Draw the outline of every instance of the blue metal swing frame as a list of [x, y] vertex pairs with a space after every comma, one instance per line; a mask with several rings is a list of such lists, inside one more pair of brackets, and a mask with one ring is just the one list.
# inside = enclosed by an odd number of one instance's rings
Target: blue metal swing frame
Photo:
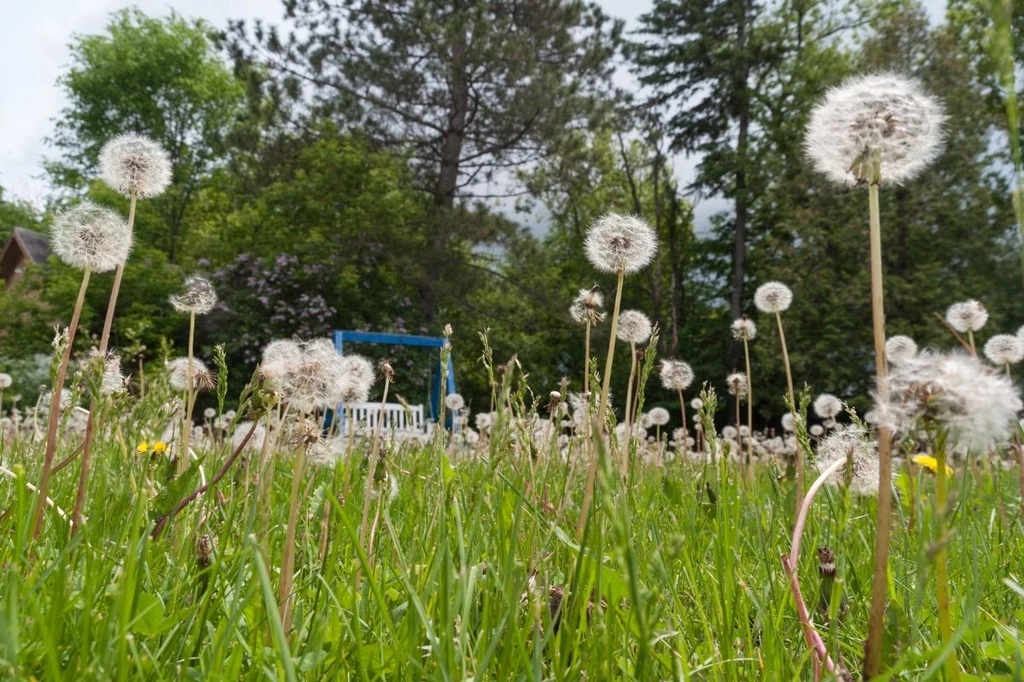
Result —
[[[362, 343], [382, 345], [420, 347], [441, 349], [448, 343], [445, 338], [389, 333], [365, 332], [349, 330], [334, 330], [334, 341], [337, 352], [344, 355], [344, 343]], [[456, 392], [455, 378], [451, 352], [448, 353], [446, 373], [442, 365], [442, 357], [439, 351], [438, 358], [437, 371], [432, 381], [430, 401], [430, 419], [436, 422], [440, 411], [442, 397], [441, 388], [441, 376], [446, 374], [446, 395]], [[451, 428], [451, 414], [446, 417], [446, 427]]]

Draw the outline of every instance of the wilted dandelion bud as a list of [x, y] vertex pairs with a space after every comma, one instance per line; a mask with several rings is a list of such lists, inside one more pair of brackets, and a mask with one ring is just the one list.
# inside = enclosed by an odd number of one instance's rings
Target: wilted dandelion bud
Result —
[[13, 379], [9, 374], [5, 373], [0, 373], [0, 390], [6, 389], [10, 387], [13, 383]]
[[[187, 391], [188, 385], [189, 359], [185, 358], [177, 358], [168, 362], [167, 366], [169, 383], [172, 389], [179, 392]], [[202, 360], [192, 358], [193, 390], [200, 391], [212, 389], [215, 383], [213, 375]]]
[[450, 393], [445, 398], [445, 407], [452, 412], [457, 412], [462, 410], [465, 406], [465, 402], [462, 396], [457, 393]]
[[670, 414], [665, 408], [659, 407], [654, 407], [649, 411], [647, 415], [651, 425], [660, 427], [666, 425], [670, 420]]
[[753, 340], [756, 336], [756, 324], [745, 315], [733, 321], [731, 328], [733, 338], [737, 340], [744, 340], [748, 341]]
[[197, 558], [197, 564], [202, 568], [208, 567], [211, 563], [212, 557], [213, 544], [209, 535], [203, 533], [197, 540], [196, 552]]
[[883, 73], [851, 78], [828, 92], [824, 101], [811, 111], [804, 148], [818, 171], [838, 183], [851, 184], [886, 181], [900, 183], [911, 179], [925, 169], [941, 152], [942, 127], [946, 117], [938, 101], [925, 93], [916, 83], [900, 75]]
[[605, 314], [602, 310], [603, 304], [603, 296], [596, 286], [589, 289], [580, 289], [570, 308], [570, 314], [576, 323], [596, 325], [605, 319]]
[[985, 324], [988, 318], [988, 313], [983, 304], [976, 300], [971, 300], [955, 303], [948, 308], [946, 314], [946, 320], [953, 329], [962, 333], [979, 331]]
[[148, 197], [155, 196], [163, 192], [171, 182], [172, 171], [169, 157], [160, 145], [147, 137], [136, 135], [121, 135], [107, 142], [101, 150], [99, 156], [100, 174], [104, 181], [114, 189], [126, 196], [134, 194], [140, 197]]
[[816, 415], [823, 419], [831, 419], [835, 417], [842, 411], [843, 407], [842, 401], [835, 396], [827, 393], [823, 393], [816, 398], [813, 404], [813, 409]]
[[51, 243], [54, 251], [66, 264], [83, 269], [90, 268], [93, 272], [101, 273], [113, 270], [126, 261], [132, 245], [132, 238], [127, 222], [116, 212], [86, 201], [73, 208], [57, 215], [51, 229]]
[[747, 393], [747, 382], [745, 373], [731, 373], [726, 379], [729, 394], [742, 399], [746, 397]]
[[652, 331], [652, 325], [649, 318], [641, 312], [634, 310], [628, 310], [621, 313], [618, 324], [617, 337], [622, 341], [634, 344], [641, 344], [646, 342], [650, 338]]
[[185, 280], [184, 293], [170, 296], [170, 302], [173, 308], [179, 312], [203, 315], [212, 311], [217, 301], [217, 296], [215, 290], [208, 280], [197, 276], [190, 276]]
[[[844, 485], [849, 479], [849, 489], [852, 494], [863, 496], [877, 496], [879, 483], [879, 468], [875, 441], [861, 428], [852, 426], [830, 434], [819, 442], [817, 453], [817, 464], [819, 472], [823, 472], [840, 460], [847, 463], [826, 480], [827, 484], [838, 487]], [[847, 468], [851, 459], [853, 464], [851, 472], [847, 473]]]
[[[688, 363], [673, 359], [663, 359], [660, 363], [660, 367], [659, 372], [662, 384], [665, 389], [673, 391], [684, 391], [689, 387], [694, 379], [694, 374], [692, 369]], [[695, 398], [694, 401], [699, 401], [699, 398]], [[698, 406], [693, 409], [699, 409]]]
[[1014, 384], [1005, 374], [985, 365], [975, 357], [961, 353], [942, 354], [925, 352], [893, 370], [887, 379], [889, 396], [887, 401], [876, 401], [873, 423], [885, 425], [901, 436], [916, 434], [921, 427], [932, 424], [944, 430], [950, 438], [950, 445], [958, 444], [968, 450], [985, 451], [993, 444], [1004, 442], [1009, 438], [1022, 404]]
[[595, 267], [603, 272], [632, 274], [642, 269], [650, 263], [657, 250], [657, 236], [651, 227], [640, 217], [609, 213], [596, 220], [589, 229], [585, 241], [586, 256]]
[[888, 339], [885, 346], [886, 358], [891, 365], [899, 365], [915, 357], [918, 352], [918, 347], [915, 341], [908, 336], [900, 335], [895, 335]]
[[1002, 334], [991, 337], [984, 346], [984, 353], [991, 362], [997, 365], [1010, 365], [1019, 363], [1024, 357], [1024, 341], [1015, 335]]
[[754, 299], [755, 305], [762, 313], [775, 314], [787, 311], [792, 302], [792, 292], [788, 286], [779, 282], [769, 282], [762, 285], [756, 290]]

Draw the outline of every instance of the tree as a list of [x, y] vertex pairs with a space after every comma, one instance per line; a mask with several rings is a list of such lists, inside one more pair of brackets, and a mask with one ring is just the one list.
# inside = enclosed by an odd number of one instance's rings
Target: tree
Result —
[[793, 107], [807, 106], [807, 100], [798, 96], [805, 83], [791, 76], [807, 56], [829, 57], [827, 48], [851, 23], [845, 14], [824, 1], [777, 5], [756, 0], [656, 0], [651, 11], [641, 17], [640, 35], [648, 38], [631, 46], [632, 57], [642, 85], [653, 89], [649, 103], [673, 108], [674, 113], [666, 123], [672, 150], [701, 156], [696, 177], [689, 189], [707, 195], [722, 195], [734, 201], [732, 221], [720, 224], [731, 234], [732, 248], [731, 262], [730, 313], [734, 318], [743, 314], [752, 215], [756, 201], [770, 191], [774, 178], [765, 166], [765, 158], [774, 141], [766, 133], [770, 120], [785, 118]]
[[40, 229], [42, 218], [38, 210], [28, 202], [15, 199], [10, 201], [4, 197], [5, 189], [0, 185], [0, 245], [6, 242], [14, 227], [22, 227], [35, 230]]
[[138, 232], [141, 239], [164, 250], [174, 263], [188, 224], [187, 211], [199, 187], [225, 151], [225, 138], [240, 111], [245, 90], [217, 54], [210, 27], [200, 20], [188, 21], [173, 13], [164, 19], [150, 18], [135, 8], [115, 12], [104, 34], [79, 36], [71, 46], [71, 67], [58, 81], [69, 101], [59, 116], [51, 143], [62, 153], [61, 159], [48, 162], [47, 170], [58, 186], [77, 192], [88, 186], [95, 175], [99, 151], [107, 140], [124, 133], [144, 134], [161, 143], [168, 152], [174, 167], [173, 185], [163, 196], [139, 204]]
[[242, 23], [235, 23], [233, 53], [240, 62], [269, 67], [284, 84], [280, 89], [305, 98], [311, 118], [331, 118], [367, 133], [376, 144], [408, 151], [415, 171], [414, 181], [439, 210], [430, 224], [427, 265], [419, 290], [425, 317], [435, 318], [451, 244], [471, 242], [476, 223], [455, 211], [457, 198], [472, 198], [469, 187], [500, 180], [503, 171], [536, 160], [550, 140], [570, 129], [584, 127], [601, 111], [622, 22], [609, 22], [596, 6], [582, 1], [525, 3], [506, 0], [487, 2], [408, 0], [387, 3], [380, 0], [299, 0], [285, 3], [292, 25], [286, 38], [258, 23], [251, 41]]

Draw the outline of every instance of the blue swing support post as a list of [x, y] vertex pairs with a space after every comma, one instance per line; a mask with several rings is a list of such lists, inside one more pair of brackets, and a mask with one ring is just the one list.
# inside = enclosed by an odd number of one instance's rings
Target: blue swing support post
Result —
[[[337, 352], [343, 355], [345, 343], [360, 343], [380, 345], [420, 347], [438, 349], [437, 371], [432, 381], [430, 400], [430, 419], [436, 422], [440, 413], [442, 394], [441, 377], [446, 375], [446, 384], [444, 396], [456, 392], [454, 370], [451, 353], [448, 353], [446, 367], [442, 367], [442, 356], [440, 351], [448, 342], [445, 338], [391, 333], [365, 332], [348, 330], [334, 330], [334, 341]], [[446, 417], [446, 427], [451, 428], [451, 414]]]

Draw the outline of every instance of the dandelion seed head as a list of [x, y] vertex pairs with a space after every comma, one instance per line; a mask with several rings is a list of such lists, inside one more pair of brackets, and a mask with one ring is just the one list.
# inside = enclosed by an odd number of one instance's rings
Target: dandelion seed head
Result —
[[691, 408], [694, 410], [699, 410], [703, 408], [704, 404], [702, 398], [693, 398], [690, 402]]
[[462, 410], [465, 406], [464, 398], [459, 393], [451, 393], [445, 396], [445, 407], [452, 412], [457, 412]]
[[589, 229], [584, 244], [587, 257], [595, 268], [604, 272], [632, 274], [646, 267], [652, 260], [657, 250], [657, 236], [647, 222], [636, 216], [608, 213], [594, 221]]
[[369, 393], [376, 377], [372, 364], [367, 358], [357, 354], [340, 355], [340, 368], [344, 379], [340, 384], [339, 402], [346, 403], [366, 402], [369, 398]]
[[650, 338], [652, 331], [652, 325], [650, 320], [647, 315], [639, 311], [633, 310], [628, 310], [621, 313], [619, 317], [617, 335], [618, 339], [625, 342], [638, 345], [644, 343]]
[[903, 335], [896, 335], [887, 339], [885, 347], [886, 357], [890, 365], [899, 365], [915, 357], [918, 352], [918, 347], [915, 341], [910, 337]]
[[908, 181], [920, 173], [937, 158], [941, 151], [945, 116], [939, 101], [925, 93], [916, 82], [891, 72], [851, 78], [841, 85], [830, 89], [823, 101], [813, 109], [808, 122], [805, 149], [817, 170], [834, 182], [851, 185], [873, 179], [869, 159], [878, 158], [882, 180], [898, 184]]
[[736, 439], [738, 432], [736, 428], [730, 425], [727, 425], [722, 428], [722, 437], [727, 440], [731, 441]]
[[742, 373], [737, 372], [731, 374], [726, 378], [726, 382], [729, 394], [736, 396], [741, 399], [747, 397], [747, 384], [746, 375]]
[[[341, 357], [336, 351], [330, 339], [320, 338], [299, 343], [300, 354], [297, 362], [291, 365], [279, 381], [280, 389], [286, 401], [301, 414], [311, 413], [318, 409], [336, 407], [339, 402], [339, 387], [344, 385], [344, 375]], [[286, 346], [279, 351], [285, 356], [289, 353]]]
[[[266, 430], [264, 426], [261, 422], [257, 422], [257, 425], [252, 435], [246, 443], [243, 452], [258, 452], [261, 448], [266, 435]], [[237, 450], [242, 444], [246, 435], [253, 427], [253, 422], [249, 421], [241, 421], [236, 426], [232, 433], [230, 440], [231, 444], [233, 450]]]
[[129, 196], [133, 193], [140, 197], [151, 197], [162, 193], [171, 182], [172, 172], [170, 160], [166, 152], [159, 144], [147, 137], [138, 135], [121, 135], [110, 140], [101, 149], [99, 157], [100, 175], [108, 185], [125, 196]]
[[[852, 494], [862, 496], [874, 496], [878, 494], [879, 484], [879, 466], [875, 442], [862, 427], [849, 426], [832, 433], [819, 441], [817, 452], [817, 465], [819, 472], [823, 472], [840, 460], [848, 463], [825, 480], [827, 484], [837, 487], [843, 486], [849, 477], [850, 485], [849, 489]], [[846, 471], [852, 456], [852, 466], [849, 476]]]
[[823, 435], [825, 430], [824, 427], [818, 424], [813, 424], [809, 429], [810, 436], [819, 437]]
[[832, 394], [823, 393], [816, 398], [813, 404], [813, 409], [816, 415], [823, 419], [831, 419], [837, 416], [843, 410], [843, 404], [841, 400]]
[[[694, 379], [694, 374], [692, 369], [688, 363], [679, 360], [671, 359], [663, 359], [660, 363], [659, 372], [662, 384], [666, 390], [677, 391], [684, 391], [690, 386]], [[699, 398], [695, 398], [694, 401], [699, 401]]]
[[0, 373], [0, 390], [6, 389], [10, 387], [13, 383], [13, 379], [10, 374], [4, 373]]
[[769, 282], [762, 285], [756, 290], [754, 298], [755, 305], [762, 313], [773, 314], [780, 313], [788, 310], [792, 302], [793, 297], [791, 289], [783, 283], [777, 282]]
[[984, 347], [984, 355], [993, 363], [999, 366], [1017, 364], [1024, 358], [1024, 341], [1015, 335], [1005, 334], [1000, 334], [992, 337], [987, 341]]
[[795, 419], [793, 413], [787, 413], [782, 416], [781, 420], [781, 424], [784, 431], [791, 433], [795, 430]]
[[211, 407], [204, 409], [203, 415], [205, 419], [210, 420], [216, 418], [216, 409]]
[[570, 308], [570, 314], [574, 321], [580, 324], [587, 324], [596, 325], [603, 321], [606, 315], [602, 310], [603, 304], [603, 296], [597, 286], [589, 289], [580, 289]]
[[132, 237], [126, 221], [116, 212], [87, 201], [57, 215], [51, 229], [51, 243], [55, 254], [68, 265], [82, 269], [90, 268], [94, 272], [101, 273], [113, 270], [127, 260], [132, 244]]
[[183, 293], [170, 296], [170, 302], [173, 308], [179, 312], [186, 313], [193, 313], [197, 315], [203, 315], [212, 311], [217, 301], [217, 295], [211, 283], [202, 277], [190, 276], [185, 281]]
[[260, 367], [263, 375], [269, 382], [276, 385], [301, 362], [302, 350], [297, 342], [290, 340], [276, 340], [271, 342], [264, 348]]
[[733, 338], [737, 340], [744, 340], [748, 341], [753, 340], [757, 335], [756, 324], [745, 315], [733, 321], [731, 327]]
[[[185, 357], [180, 357], [169, 361], [167, 367], [169, 383], [172, 389], [178, 392], [185, 392], [188, 386], [189, 358]], [[212, 388], [213, 376], [204, 362], [193, 357], [192, 362], [193, 390], [197, 391]]]
[[972, 299], [952, 304], [947, 310], [945, 318], [951, 327], [960, 333], [977, 332], [984, 326], [988, 319], [988, 313], [985, 307], [981, 302]]
[[665, 426], [670, 420], [670, 414], [664, 407], [654, 407], [646, 414], [652, 426]]
[[984, 452], [991, 446], [1008, 441], [1022, 403], [1013, 382], [1001, 372], [964, 353], [934, 353], [925, 351], [913, 359], [894, 368], [887, 378], [888, 399], [882, 402], [877, 396], [871, 422], [886, 426], [902, 437], [913, 435], [930, 422], [948, 433], [950, 446], [956, 445], [969, 451]]
[[127, 387], [127, 380], [122, 371], [120, 356], [112, 352], [107, 354], [103, 362], [103, 372], [100, 385], [100, 393], [103, 395], [111, 395], [124, 392]]

